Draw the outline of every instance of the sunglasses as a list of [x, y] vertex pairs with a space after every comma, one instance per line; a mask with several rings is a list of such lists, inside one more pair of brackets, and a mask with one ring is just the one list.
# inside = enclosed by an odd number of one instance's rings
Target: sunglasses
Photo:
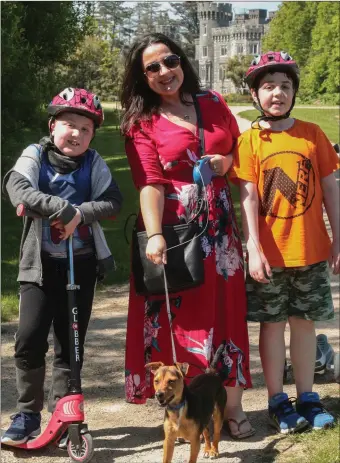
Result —
[[173, 54], [165, 57], [159, 62], [154, 62], [147, 65], [145, 69], [144, 75], [145, 75], [150, 78], [154, 77], [160, 72], [161, 68], [161, 64], [163, 64], [166, 68], [171, 69], [176, 69], [180, 64], [180, 58], [177, 54]]

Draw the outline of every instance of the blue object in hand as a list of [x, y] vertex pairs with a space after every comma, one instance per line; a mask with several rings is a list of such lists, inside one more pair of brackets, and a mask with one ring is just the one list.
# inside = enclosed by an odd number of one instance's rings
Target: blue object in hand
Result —
[[210, 158], [204, 158], [197, 161], [193, 169], [193, 179], [196, 184], [202, 187], [203, 185], [206, 186], [210, 183], [212, 178], [215, 175], [213, 171], [210, 166]]

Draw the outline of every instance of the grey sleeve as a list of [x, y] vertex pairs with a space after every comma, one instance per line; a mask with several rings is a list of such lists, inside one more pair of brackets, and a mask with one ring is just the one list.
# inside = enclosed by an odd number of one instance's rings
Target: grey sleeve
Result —
[[87, 224], [91, 223], [95, 221], [106, 219], [117, 215], [121, 208], [123, 199], [120, 191], [118, 186], [115, 181], [111, 178], [111, 182], [107, 189], [98, 197], [93, 201], [83, 203], [77, 207], [81, 212], [83, 217], [83, 223]]
[[56, 196], [46, 194], [32, 187], [31, 182], [25, 177], [18, 172], [12, 171], [8, 176], [6, 180], [5, 186], [10, 199], [14, 207], [16, 207], [20, 204], [22, 204], [33, 211], [51, 220], [60, 219], [65, 225], [69, 223], [76, 214], [76, 208], [66, 200], [60, 198]]

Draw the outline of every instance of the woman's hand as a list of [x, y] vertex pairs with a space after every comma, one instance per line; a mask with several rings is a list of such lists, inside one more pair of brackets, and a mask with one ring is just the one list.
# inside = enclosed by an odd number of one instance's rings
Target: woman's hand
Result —
[[269, 264], [265, 256], [262, 251], [256, 249], [249, 251], [249, 273], [252, 278], [257, 281], [261, 283], [265, 283], [267, 284], [271, 282], [265, 277], [268, 276], [269, 278], [273, 275]]
[[227, 173], [231, 166], [233, 161], [233, 155], [229, 154], [225, 156], [223, 156], [219, 154], [215, 154], [213, 155], [206, 155], [201, 157], [204, 158], [210, 158], [209, 165], [210, 163], [210, 168], [213, 170], [216, 175], [223, 176]]
[[148, 259], [157, 265], [163, 264], [167, 264], [166, 246], [166, 242], [163, 235], [155, 235], [149, 239], [146, 249], [146, 255]]

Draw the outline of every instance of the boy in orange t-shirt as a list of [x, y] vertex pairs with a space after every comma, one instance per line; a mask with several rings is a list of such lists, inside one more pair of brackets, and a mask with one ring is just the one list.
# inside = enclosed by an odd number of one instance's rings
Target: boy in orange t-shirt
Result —
[[[335, 274], [339, 273], [340, 258], [339, 247], [339, 192], [334, 173], [339, 167], [338, 157], [328, 139], [318, 126], [289, 117], [299, 85], [299, 74], [296, 62], [285, 52], [269, 52], [263, 55], [255, 57], [246, 75], [255, 106], [261, 113], [250, 129], [240, 136], [235, 150], [233, 175], [239, 179], [243, 228], [249, 257], [247, 278], [248, 320], [260, 322], [260, 355], [269, 397], [269, 415], [273, 423], [281, 433], [294, 432], [309, 428], [323, 429], [332, 425], [335, 419], [321, 405], [318, 394], [312, 391], [313, 386], [316, 344], [314, 321], [333, 319], [334, 312], [329, 279], [328, 260]], [[291, 330], [290, 353], [293, 366], [298, 398], [295, 409], [283, 389], [283, 377], [285, 357], [284, 331], [288, 320]], [[323, 202], [327, 212], [333, 235], [332, 243], [329, 238], [323, 218]]]

